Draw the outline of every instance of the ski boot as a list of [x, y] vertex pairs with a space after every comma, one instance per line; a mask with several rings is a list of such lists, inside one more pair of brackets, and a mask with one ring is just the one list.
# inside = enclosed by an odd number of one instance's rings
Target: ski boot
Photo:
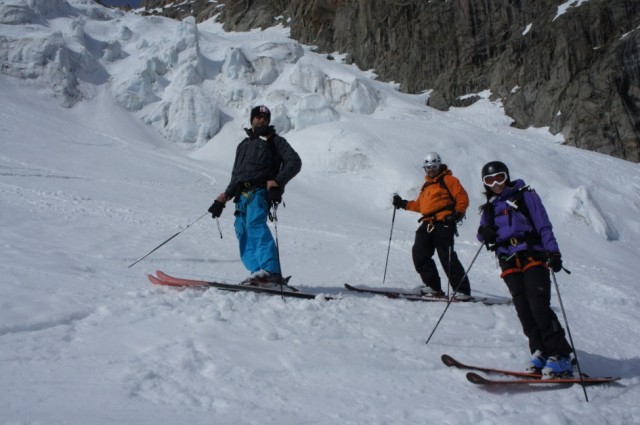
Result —
[[420, 295], [426, 297], [437, 297], [435, 298], [444, 297], [445, 295], [444, 291], [434, 289], [429, 286], [425, 286], [420, 289]]
[[241, 282], [241, 285], [246, 285], [270, 289], [277, 289], [292, 292], [298, 292], [298, 289], [288, 286], [288, 279], [284, 279], [280, 274], [268, 272], [264, 270], [259, 271], [254, 273], [248, 278]]
[[531, 356], [527, 363], [525, 367], [525, 372], [535, 374], [540, 374], [542, 370], [547, 362], [547, 357], [543, 355], [540, 350], [536, 350]]
[[557, 378], [574, 377], [573, 368], [571, 358], [568, 356], [553, 355], [548, 358], [544, 367], [541, 371], [544, 379], [549, 379]]
[[473, 301], [474, 299], [474, 297], [468, 294], [460, 293], [456, 293], [454, 299], [461, 302], [466, 302]]

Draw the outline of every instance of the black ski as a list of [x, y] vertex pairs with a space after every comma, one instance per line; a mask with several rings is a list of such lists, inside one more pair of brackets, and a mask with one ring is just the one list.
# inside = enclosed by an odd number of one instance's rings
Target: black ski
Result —
[[344, 285], [347, 290], [363, 293], [377, 294], [386, 296], [390, 298], [398, 298], [407, 299], [411, 300], [418, 299], [422, 301], [447, 301], [447, 297], [421, 296], [415, 293], [405, 292], [396, 291], [387, 289], [367, 288], [353, 286], [345, 283]]
[[[406, 292], [384, 289], [353, 286], [349, 284], [344, 284], [346, 289], [357, 292], [381, 295], [394, 299], [402, 299], [410, 301], [437, 302], [448, 302], [449, 298], [446, 296], [436, 297], [438, 296], [419, 295], [415, 293]], [[508, 304], [512, 301], [508, 299], [489, 298], [485, 297], [480, 298], [474, 297], [469, 300], [464, 300], [452, 299], [451, 302], [462, 303], [482, 303], [486, 305]]]

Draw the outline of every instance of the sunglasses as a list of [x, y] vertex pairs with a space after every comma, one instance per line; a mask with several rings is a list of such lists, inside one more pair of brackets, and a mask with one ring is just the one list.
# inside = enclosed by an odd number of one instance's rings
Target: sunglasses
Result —
[[483, 181], [485, 185], [491, 187], [505, 183], [507, 179], [507, 174], [504, 172], [497, 172], [499, 173], [490, 174], [483, 177]]
[[431, 165], [427, 165], [423, 166], [423, 167], [425, 171], [438, 169], [440, 165], [436, 164], [429, 164]]

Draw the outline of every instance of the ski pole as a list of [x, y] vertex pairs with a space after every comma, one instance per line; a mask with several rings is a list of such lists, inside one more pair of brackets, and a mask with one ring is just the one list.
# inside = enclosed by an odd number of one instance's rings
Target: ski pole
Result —
[[583, 377], [578, 359], [577, 352], [574, 345], [567, 318], [566, 314], [561, 297], [558, 284], [555, 276], [555, 272], [551, 269], [551, 274], [554, 285], [565, 324], [570, 343], [576, 360], [576, 365], [581, 382], [586, 402], [589, 402], [588, 396], [587, 394], [585, 385], [583, 381]]
[[218, 217], [216, 217], [216, 221], [218, 232], [219, 230], [220, 238], [223, 239], [223, 235], [221, 229]]
[[[280, 270], [281, 276], [283, 276], [282, 272], [282, 268], [280, 260], [279, 240], [278, 236], [277, 221], [278, 221], [277, 214], [277, 210], [279, 203], [277, 202], [271, 202], [271, 208], [268, 215], [270, 221], [274, 222], [275, 237], [276, 253], [278, 264]], [[285, 298], [283, 294], [284, 290], [284, 286], [281, 280], [280, 285], [280, 291], [283, 302]]]
[[275, 241], [277, 257], [280, 268], [281, 270], [282, 268], [280, 261], [280, 258], [279, 243], [277, 223], [278, 222], [277, 215], [277, 210], [279, 203], [273, 201], [272, 206], [272, 211], [274, 212], [270, 212], [269, 215], [270, 220], [274, 223], [275, 237]]
[[[454, 239], [456, 235], [455, 231], [452, 235], [451, 244], [449, 245], [448, 254], [448, 268], [446, 272], [447, 280], [447, 297], [451, 296], [450, 295], [451, 283], [451, 262]], [[458, 292], [456, 291], [455, 290], [454, 295]]]
[[148, 253], [127, 267], [130, 268], [136, 264], [143, 260], [158, 249], [164, 245], [184, 231], [190, 227], [201, 219], [206, 215], [210, 213], [206, 212], [205, 213], [183, 229], [179, 231], [162, 243], [156, 247]]
[[[426, 341], [425, 344], [428, 344], [449, 307], [450, 306], [458, 291], [457, 288], [449, 299], [444, 310]], [[458, 288], [462, 282], [467, 276], [470, 270], [477, 258], [480, 252], [483, 247], [481, 244], [475, 255], [473, 259], [465, 272], [458, 285]]]
[[383, 281], [382, 283], [385, 283], [389, 256], [391, 244], [394, 225], [396, 213], [397, 208], [394, 205], [390, 235], [389, 240], [388, 249], [386, 257], [385, 268], [384, 270]]
[[454, 236], [452, 233], [452, 238], [450, 246], [449, 244], [448, 257], [448, 272], [447, 276], [448, 280], [447, 289], [447, 296], [449, 296], [451, 287], [451, 280], [449, 276], [451, 276], [451, 267], [452, 249], [454, 241]]

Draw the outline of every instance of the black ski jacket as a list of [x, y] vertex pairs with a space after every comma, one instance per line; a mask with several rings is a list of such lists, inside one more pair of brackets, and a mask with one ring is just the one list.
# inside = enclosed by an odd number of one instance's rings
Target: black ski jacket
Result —
[[285, 185], [300, 171], [302, 163], [298, 154], [284, 138], [274, 133], [267, 137], [254, 137], [251, 130], [247, 129], [248, 136], [238, 145], [230, 182], [225, 191], [226, 196], [231, 199], [246, 189], [258, 187], [266, 187], [267, 180], [275, 180], [284, 192]]

